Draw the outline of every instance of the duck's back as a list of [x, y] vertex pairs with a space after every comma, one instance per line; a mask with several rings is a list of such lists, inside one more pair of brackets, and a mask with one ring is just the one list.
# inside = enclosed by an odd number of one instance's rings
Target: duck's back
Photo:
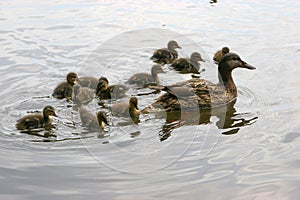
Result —
[[138, 86], [143, 87], [145, 85], [154, 84], [158, 84], [158, 80], [151, 75], [152, 74], [144, 73], [138, 73], [134, 75], [126, 82], [129, 84], [134, 84]]
[[45, 122], [43, 115], [39, 114], [31, 114], [26, 116], [25, 116], [17, 121], [16, 125], [17, 129], [22, 130], [26, 129], [41, 128], [50, 123], [50, 120], [49, 123]]
[[224, 87], [215, 84], [209, 81], [202, 79], [194, 78], [189, 80], [172, 85], [172, 87], [187, 88], [193, 93], [186, 96], [179, 93], [174, 95], [175, 94], [166, 93], [159, 97], [156, 102], [151, 105], [151, 107], [156, 108], [163, 109], [169, 111], [176, 111], [181, 109], [185, 109], [190, 110], [208, 108], [213, 107], [218, 105], [222, 105], [227, 103], [229, 99], [226, 94]]
[[177, 57], [178, 59], [178, 53], [174, 50], [172, 51], [166, 48], [161, 48], [163, 49], [159, 49], [154, 52], [152, 57], [150, 59], [157, 63], [162, 64], [167, 64], [172, 63]]
[[72, 92], [73, 90], [71, 85], [67, 82], [63, 82], [59, 84], [54, 90], [52, 96], [58, 99], [69, 98], [73, 97], [72, 96]]
[[87, 76], [85, 77], [80, 77], [78, 81], [78, 84], [82, 87], [87, 87], [92, 89], [96, 89], [98, 82], [99, 82], [98, 79], [94, 77]]
[[90, 130], [99, 130], [99, 124], [96, 118], [96, 116], [91, 113], [86, 109], [84, 108], [80, 108], [79, 113], [80, 113], [80, 117], [82, 125], [83, 126], [89, 129]]

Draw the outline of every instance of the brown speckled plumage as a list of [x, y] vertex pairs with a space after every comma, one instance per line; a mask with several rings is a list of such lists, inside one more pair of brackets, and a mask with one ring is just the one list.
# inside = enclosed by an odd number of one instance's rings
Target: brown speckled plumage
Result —
[[18, 120], [16, 124], [16, 128], [20, 130], [30, 129], [39, 128], [43, 128], [47, 126], [51, 126], [52, 120], [50, 116], [56, 116], [56, 114], [54, 108], [51, 106], [47, 106], [43, 109], [43, 113], [35, 114], [29, 114]]
[[205, 108], [218, 106], [226, 104], [236, 98], [237, 94], [237, 90], [231, 74], [232, 70], [236, 68], [256, 69], [240, 59], [238, 55], [234, 53], [227, 53], [221, 60], [218, 67], [219, 75], [219, 83], [215, 84], [209, 81], [202, 79], [198, 78], [194, 78], [183, 82], [178, 83], [168, 87], [163, 87], [163, 91], [164, 90], [168, 92], [158, 98], [156, 102], [143, 109], [142, 112], [149, 113], [147, 112], [163, 110], [170, 111], [175, 111], [183, 109], [191, 110], [196, 109], [201, 109]]

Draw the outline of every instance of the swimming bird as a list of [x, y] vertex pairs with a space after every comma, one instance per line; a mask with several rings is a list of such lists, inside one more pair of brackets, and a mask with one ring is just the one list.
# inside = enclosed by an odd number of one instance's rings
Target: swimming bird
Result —
[[130, 84], [134, 84], [138, 86], [139, 87], [144, 87], [150, 85], [155, 85], [159, 84], [158, 72], [159, 73], [164, 73], [164, 72], [161, 66], [156, 64], [157, 65], [153, 65], [151, 69], [151, 74], [145, 73], [139, 73], [135, 74], [129, 78], [127, 82], [126, 83]]
[[146, 113], [165, 110], [166, 111], [178, 111], [182, 109], [190, 110], [208, 108], [214, 107], [226, 104], [234, 100], [237, 96], [237, 89], [232, 77], [232, 71], [236, 68], [244, 68], [252, 70], [256, 68], [243, 61], [236, 53], [227, 53], [221, 60], [218, 66], [219, 78], [219, 83], [215, 84], [211, 82], [204, 79], [197, 78], [193, 78], [189, 80], [183, 82], [177, 83], [171, 86], [161, 88], [167, 92], [161, 96], [153, 103], [147, 106], [142, 112]]
[[80, 85], [76, 84], [75, 84], [73, 88], [72, 100], [74, 103], [81, 104], [87, 104], [92, 101], [95, 95], [92, 89], [91, 89], [87, 87], [80, 87]]
[[97, 86], [98, 82], [99, 79], [91, 76], [82, 76], [84, 77], [79, 77], [76, 82], [82, 87], [87, 87], [95, 90]]
[[181, 49], [181, 48], [176, 41], [172, 40], [168, 42], [168, 47], [166, 48], [158, 49], [154, 52], [152, 57], [150, 57], [150, 59], [159, 64], [163, 64], [161, 65], [172, 63], [177, 57], [178, 59], [178, 54], [176, 50], [177, 48]]
[[38, 114], [30, 114], [26, 115], [17, 121], [16, 126], [17, 129], [21, 130], [38, 128], [42, 128], [46, 127], [51, 126], [52, 121], [52, 117], [50, 116], [57, 116], [53, 107], [51, 106], [46, 106], [45, 108], [44, 106], [43, 112]]
[[59, 84], [54, 90], [52, 96], [58, 99], [61, 99], [66, 98], [70, 100], [72, 97], [73, 87], [77, 79], [77, 74], [73, 72], [69, 72], [66, 77], [66, 81]]
[[103, 77], [101, 77], [98, 82], [95, 93], [101, 99], [117, 99], [122, 98], [126, 96], [126, 92], [130, 89], [126, 86], [121, 84], [109, 85], [109, 82], [107, 78]]
[[[199, 61], [205, 62], [201, 56], [200, 53], [196, 52], [193, 52], [190, 57], [191, 58], [179, 58], [173, 61], [171, 65], [175, 70], [180, 71], [183, 73], [195, 73], [199, 74], [200, 72], [199, 73], [200, 66]], [[204, 71], [203, 69], [202, 71]]]
[[230, 49], [227, 47], [223, 47], [222, 49], [218, 51], [214, 54], [213, 59], [214, 60], [216, 64], [218, 64], [224, 55], [230, 52]]
[[104, 130], [105, 124], [108, 125], [107, 115], [104, 112], [100, 111], [95, 114], [97, 115], [94, 115], [91, 113], [86, 109], [81, 107], [79, 110], [81, 122], [83, 127], [84, 127], [91, 131], [98, 131], [102, 132]]
[[140, 112], [138, 108], [138, 99], [135, 97], [131, 97], [128, 103], [124, 102], [117, 103], [112, 106], [111, 110], [113, 115], [115, 116], [131, 118], [134, 120], [139, 118]]

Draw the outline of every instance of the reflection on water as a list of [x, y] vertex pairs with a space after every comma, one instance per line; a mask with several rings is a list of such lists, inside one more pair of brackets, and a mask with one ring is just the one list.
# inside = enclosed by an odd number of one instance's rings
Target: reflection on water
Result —
[[166, 122], [160, 131], [160, 140], [162, 141], [167, 139], [171, 134], [173, 129], [181, 127], [183, 125], [203, 125], [212, 123], [210, 118], [215, 115], [218, 119], [216, 125], [220, 130], [227, 129], [231, 129], [222, 131], [222, 134], [226, 135], [237, 134], [241, 127], [250, 125], [254, 123], [259, 118], [256, 116], [246, 120], [243, 116], [247, 113], [236, 113], [236, 110], [234, 106], [236, 102], [236, 99], [228, 104], [223, 106], [213, 108], [201, 109], [199, 111], [181, 112], [166, 112]]

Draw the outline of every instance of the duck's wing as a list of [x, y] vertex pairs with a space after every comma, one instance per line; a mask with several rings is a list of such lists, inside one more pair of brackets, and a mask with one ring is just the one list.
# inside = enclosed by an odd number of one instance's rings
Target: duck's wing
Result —
[[182, 109], [193, 110], [197, 109], [210, 108], [214, 106], [226, 103], [226, 94], [225, 89], [207, 80], [194, 78], [194, 79], [189, 80], [182, 82], [177, 83], [169, 87], [170, 91], [164, 90], [168, 92], [158, 98], [157, 101], [150, 105], [141, 111], [146, 113], [149, 112], [165, 110], [166, 111], [177, 111]]
[[89, 130], [94, 129], [92, 130], [97, 130], [99, 129], [99, 125], [97, 121], [96, 116], [91, 113], [86, 109], [84, 108], [80, 108], [79, 113], [80, 113], [80, 117], [83, 128], [84, 127], [88, 128]]
[[85, 76], [87, 77], [80, 77], [78, 80], [78, 84], [82, 87], [87, 87], [92, 89], [96, 89], [98, 82], [99, 82], [97, 78], [93, 77]]
[[129, 89], [130, 88], [124, 85], [118, 84], [114, 85], [108, 87], [110, 88], [108, 88], [110, 91], [112, 97], [118, 99], [118, 98], [122, 98], [126, 96], [126, 93]]

